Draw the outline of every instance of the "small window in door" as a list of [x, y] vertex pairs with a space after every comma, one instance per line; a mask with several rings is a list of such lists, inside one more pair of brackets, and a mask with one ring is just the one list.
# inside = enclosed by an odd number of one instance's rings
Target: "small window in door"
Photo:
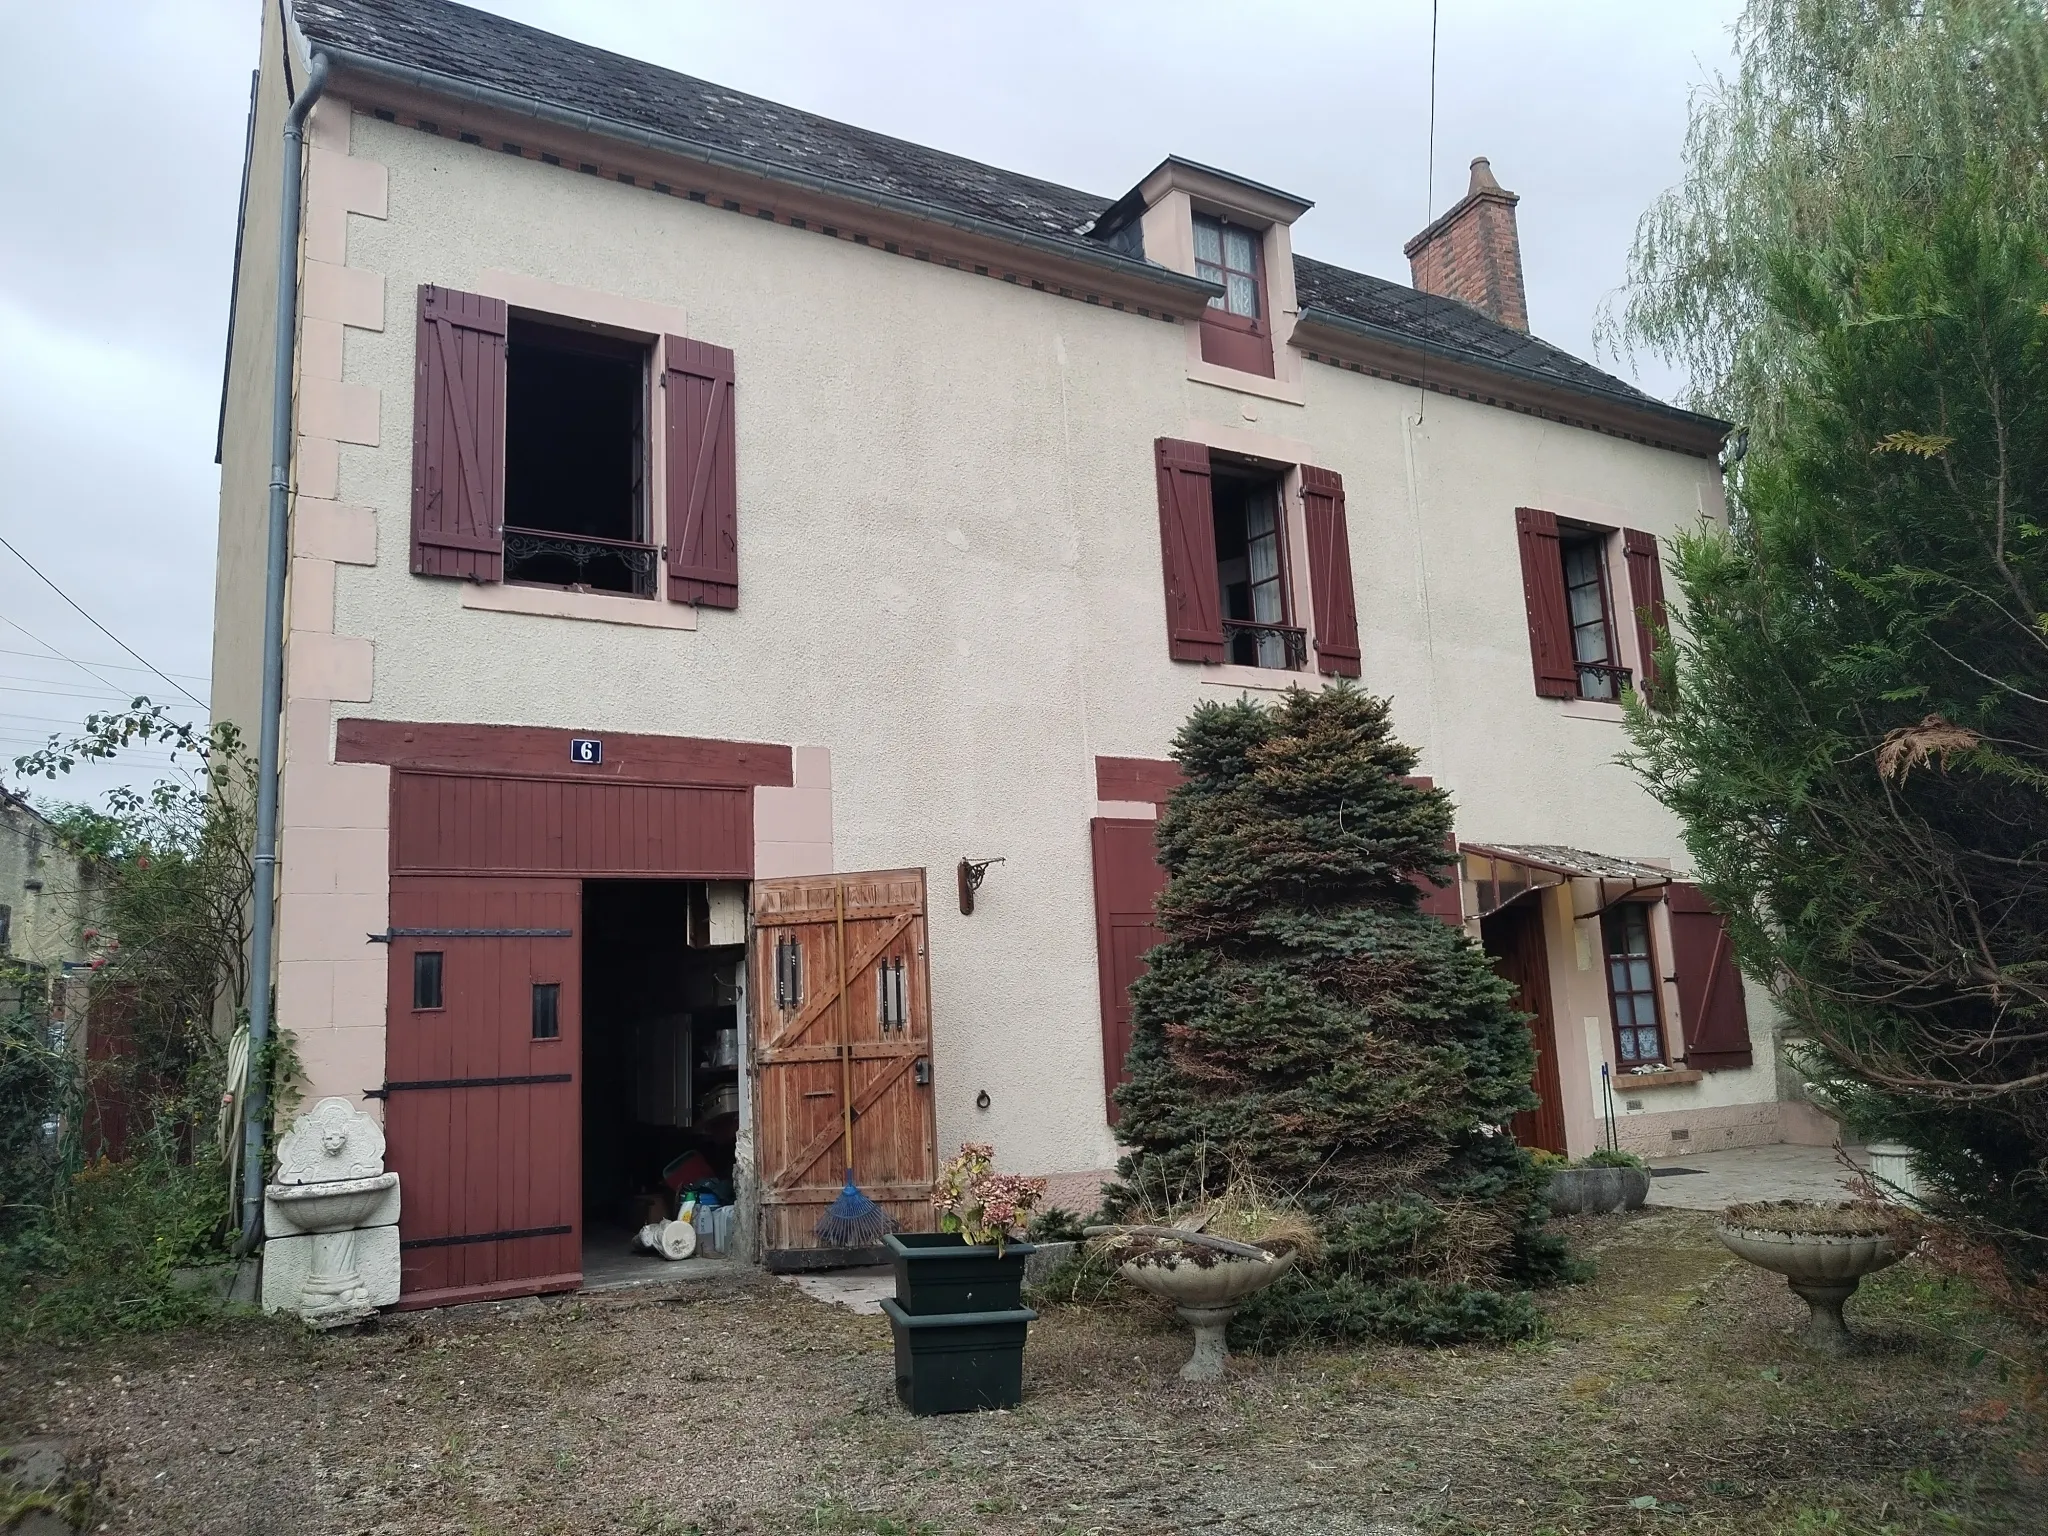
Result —
[[907, 999], [903, 957], [884, 958], [877, 967], [879, 1020], [881, 1033], [885, 1035], [902, 1031], [907, 1025]]
[[551, 1040], [560, 1037], [559, 1005], [560, 983], [535, 983], [532, 987], [532, 1038], [536, 1040]]
[[413, 976], [413, 1011], [441, 1010], [444, 1006], [443, 993], [443, 952], [421, 951], [414, 953]]
[[1602, 915], [1602, 929], [1617, 1047], [1617, 1061], [1623, 1069], [1661, 1063], [1665, 1060], [1648, 905], [1640, 902], [1622, 902]]
[[1302, 668], [1306, 658], [1305, 631], [1290, 624], [1281, 483], [1277, 477], [1234, 473], [1218, 462], [1212, 470], [1213, 522], [1226, 661], [1240, 665], [1291, 670]]
[[646, 492], [646, 405], [649, 345], [516, 317], [509, 325], [507, 353], [504, 518], [505, 579], [512, 582], [649, 597], [655, 595], [659, 548], [651, 542]]
[[777, 938], [775, 953], [775, 986], [777, 1007], [785, 1012], [794, 1011], [802, 1006], [802, 951], [800, 943], [792, 936], [785, 935]]

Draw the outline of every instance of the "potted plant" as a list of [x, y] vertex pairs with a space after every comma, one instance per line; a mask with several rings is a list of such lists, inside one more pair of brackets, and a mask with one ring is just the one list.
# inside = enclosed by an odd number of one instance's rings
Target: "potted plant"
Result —
[[1619, 1150], [1600, 1149], [1575, 1162], [1541, 1151], [1531, 1154], [1539, 1169], [1550, 1173], [1542, 1195], [1553, 1216], [1608, 1213], [1618, 1210], [1637, 1210], [1645, 1203], [1650, 1185], [1648, 1165], [1637, 1155]]
[[940, 1173], [932, 1196], [940, 1230], [931, 1233], [891, 1234], [885, 1238], [895, 1275], [898, 1305], [911, 1316], [1013, 1309], [1020, 1306], [1025, 1263], [1036, 1247], [1011, 1235], [1022, 1229], [1045, 1192], [1047, 1181], [994, 1172], [992, 1146], [968, 1143]]
[[994, 1172], [992, 1146], [965, 1143], [959, 1155], [942, 1171], [933, 1196], [941, 1230], [935, 1233], [887, 1235], [898, 1294], [881, 1302], [892, 1328], [897, 1396], [913, 1414], [925, 1415], [1017, 1406], [1022, 1396], [1022, 1355], [1034, 1311], [1021, 1305], [1024, 1265], [1034, 1246], [1011, 1238], [1045, 1193], [1046, 1181]]
[[1908, 1209], [1876, 1201], [1824, 1203], [1791, 1201], [1754, 1202], [1727, 1208], [1715, 1229], [1720, 1242], [1740, 1257], [1767, 1270], [1785, 1275], [1790, 1289], [1810, 1305], [1805, 1337], [1810, 1346], [1834, 1354], [1846, 1353], [1852, 1340], [1843, 1317], [1843, 1305], [1859, 1286], [1862, 1276], [1900, 1261], [1916, 1247], [1922, 1230], [1918, 1217]]

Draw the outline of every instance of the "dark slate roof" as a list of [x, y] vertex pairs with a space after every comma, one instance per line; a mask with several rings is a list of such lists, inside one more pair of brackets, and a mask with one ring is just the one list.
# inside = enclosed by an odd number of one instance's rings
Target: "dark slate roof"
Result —
[[[811, 114], [444, 0], [295, 0], [294, 14], [308, 41], [515, 94], [608, 121], [685, 140], [809, 178], [821, 178], [861, 192], [911, 200], [1094, 254], [1102, 248], [1083, 234], [1116, 200], [1071, 189]], [[1297, 255], [1296, 278], [1299, 301], [1407, 337], [1575, 389], [1671, 411], [1635, 387], [1533, 336], [1499, 324], [1460, 301], [1425, 294], [1406, 286]]]

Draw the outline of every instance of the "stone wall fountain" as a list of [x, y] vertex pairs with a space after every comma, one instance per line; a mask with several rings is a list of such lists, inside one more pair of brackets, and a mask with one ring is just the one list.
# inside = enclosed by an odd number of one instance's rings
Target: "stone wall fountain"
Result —
[[297, 1119], [278, 1145], [278, 1181], [266, 1187], [262, 1304], [265, 1311], [292, 1310], [311, 1326], [329, 1328], [356, 1322], [399, 1300], [399, 1175], [383, 1170], [384, 1137], [380, 1126], [348, 1100], [336, 1097], [321, 1100]]

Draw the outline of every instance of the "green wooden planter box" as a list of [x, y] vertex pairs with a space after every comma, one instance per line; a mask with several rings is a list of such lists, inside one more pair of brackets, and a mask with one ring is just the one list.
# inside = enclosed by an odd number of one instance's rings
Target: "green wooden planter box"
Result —
[[906, 1315], [918, 1317], [944, 1314], [1005, 1312], [1020, 1308], [1026, 1259], [1037, 1250], [1031, 1243], [1009, 1242], [1000, 1254], [992, 1245], [970, 1245], [956, 1233], [891, 1234], [884, 1239], [894, 1271], [897, 1303]]
[[912, 1315], [892, 1299], [884, 1298], [881, 1304], [893, 1330], [896, 1396], [913, 1415], [922, 1416], [1017, 1407], [1022, 1399], [1022, 1364], [1028, 1325], [1038, 1314], [1029, 1308], [1017, 1308], [967, 1313]]

